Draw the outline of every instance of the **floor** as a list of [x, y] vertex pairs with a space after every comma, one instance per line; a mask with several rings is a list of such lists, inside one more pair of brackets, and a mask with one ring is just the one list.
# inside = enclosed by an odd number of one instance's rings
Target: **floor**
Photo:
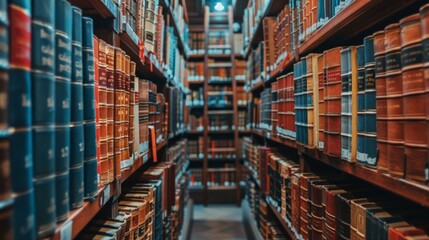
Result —
[[247, 239], [242, 221], [242, 209], [234, 205], [209, 205], [207, 208], [202, 205], [194, 205], [194, 211], [192, 231], [191, 240], [245, 240]]

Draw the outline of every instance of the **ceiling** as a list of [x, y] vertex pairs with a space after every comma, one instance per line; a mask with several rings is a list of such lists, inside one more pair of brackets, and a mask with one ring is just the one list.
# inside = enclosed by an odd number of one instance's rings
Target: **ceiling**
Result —
[[243, 13], [244, 9], [247, 5], [249, 0], [182, 0], [186, 1], [186, 5], [188, 14], [189, 22], [191, 29], [202, 29], [204, 22], [204, 6], [208, 5], [210, 7], [211, 11], [217, 3], [220, 2], [225, 6], [232, 4], [234, 11], [234, 22], [242, 22]]

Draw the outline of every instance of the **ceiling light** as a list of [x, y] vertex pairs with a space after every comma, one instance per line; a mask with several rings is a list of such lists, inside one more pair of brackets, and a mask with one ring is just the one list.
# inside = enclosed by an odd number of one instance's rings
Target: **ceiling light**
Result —
[[224, 6], [221, 2], [217, 2], [214, 8], [215, 8], [216, 11], [222, 11], [226, 8]]

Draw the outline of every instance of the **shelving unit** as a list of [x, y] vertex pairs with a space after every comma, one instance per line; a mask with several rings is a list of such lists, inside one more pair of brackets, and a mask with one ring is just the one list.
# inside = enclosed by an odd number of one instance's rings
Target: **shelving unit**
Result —
[[[270, 87], [281, 76], [293, 71], [293, 66], [302, 58], [311, 53], [320, 53], [333, 47], [354, 45], [361, 44], [364, 37], [382, 29], [390, 23], [399, 22], [398, 16], [404, 17], [418, 12], [418, 7], [425, 4], [417, 1], [359, 0], [354, 0], [324, 25], [313, 32], [306, 40], [299, 44], [294, 53], [290, 55], [272, 71], [268, 72], [263, 71], [260, 77], [252, 82], [247, 78], [246, 86], [253, 99], [260, 97], [262, 91]], [[314, 171], [317, 166], [324, 167], [347, 174], [379, 188], [395, 194], [400, 198], [404, 198], [425, 208], [429, 208], [429, 186], [421, 183], [416, 183], [401, 177], [395, 177], [385, 172], [356, 163], [349, 162], [337, 157], [328, 156], [318, 149], [310, 149], [296, 143], [295, 138], [281, 137], [274, 135], [269, 131], [253, 127], [252, 132], [253, 141], [269, 147], [273, 147], [292, 154], [286, 157], [295, 161], [301, 165], [301, 172]], [[286, 220], [280, 215], [278, 210], [270, 201], [269, 197], [265, 195], [265, 201], [280, 225], [291, 239], [302, 239]], [[264, 38], [262, 22], [260, 19], [256, 24], [250, 43], [242, 52], [245, 59], [248, 59], [250, 54]], [[282, 1], [270, 0], [265, 7], [261, 19], [268, 16], [276, 17], [288, 1]], [[245, 162], [250, 171], [251, 177], [257, 185], [258, 181], [253, 169]], [[294, 156], [298, 156], [295, 160]]]

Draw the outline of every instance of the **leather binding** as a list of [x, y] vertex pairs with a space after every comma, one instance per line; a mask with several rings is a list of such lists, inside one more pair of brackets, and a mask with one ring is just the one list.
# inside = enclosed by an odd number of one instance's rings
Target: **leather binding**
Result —
[[94, 57], [93, 24], [92, 19], [83, 16], [82, 21], [82, 29], [83, 33], [82, 42], [83, 63], [85, 67], [83, 69], [84, 99], [84, 134], [85, 139], [84, 144], [84, 178], [84, 196], [88, 198], [95, 197], [98, 193], [97, 164], [96, 128], [95, 90], [94, 83]]
[[[16, 194], [15, 201], [16, 206], [23, 206], [13, 211], [13, 235], [14, 239], [32, 239], [36, 236], [35, 229], [35, 224], [27, 225], [30, 226], [21, 232], [19, 226], [24, 226], [28, 221], [34, 223], [35, 209], [35, 203], [33, 187], [33, 167], [31, 120], [31, 98], [31, 45], [31, 1], [21, 1], [13, 0], [8, 2], [8, 15], [3, 18], [9, 20], [8, 38], [9, 44], [9, 79], [14, 79], [14, 81], [9, 81], [7, 87], [7, 104], [8, 108], [7, 114], [8, 126], [15, 129], [9, 136], [9, 150], [6, 154], [2, 149], [2, 155], [9, 154], [11, 174], [12, 191]], [[7, 228], [7, 222], [5, 225], [1, 224], [1, 226]]]
[[270, 148], [262, 147], [260, 147], [259, 150], [259, 176], [260, 180], [261, 190], [267, 194], [269, 194], [269, 190], [268, 167], [268, 157], [270, 152]]
[[301, 173], [300, 184], [300, 232], [303, 238], [306, 239], [310, 237], [310, 231], [311, 225], [309, 225], [310, 221], [309, 220], [309, 210], [311, 210], [310, 206], [311, 202], [309, 200], [309, 180], [314, 179], [318, 179], [319, 177], [314, 175], [311, 173], [303, 173], [302, 175]]
[[54, 179], [55, 169], [55, 150], [55, 132], [53, 126], [55, 122], [55, 30], [55, 4], [54, 0], [43, 1], [39, 4], [33, 4], [31, 13], [32, 19], [32, 33], [31, 42], [32, 46], [31, 57], [32, 79], [32, 98], [33, 146], [34, 165], [33, 166], [35, 190], [36, 208], [35, 220], [37, 231], [37, 237], [42, 238], [52, 234], [55, 230], [56, 225], [55, 200], [55, 183]]
[[319, 97], [318, 80], [318, 62], [319, 54], [311, 54], [306, 57], [307, 59], [307, 101], [310, 101], [307, 103], [308, 133], [308, 148], [313, 148], [311, 149], [317, 148], [318, 137], [319, 131], [319, 119], [318, 121], [319, 113], [319, 108], [318, 101]]
[[[422, 34], [422, 41], [423, 57], [424, 79], [425, 83], [426, 103], [426, 128], [428, 128], [429, 124], [429, 104], [427, 104], [427, 102], [429, 98], [429, 69], [428, 71], [429, 63], [429, 53], [428, 55], [429, 47], [429, 4], [427, 4], [420, 8], [420, 18]], [[425, 182], [429, 181], [429, 166], [428, 159], [425, 166]], [[429, 132], [426, 136], [427, 139], [429, 139]]]
[[121, 175], [121, 162], [126, 159], [123, 159], [123, 153], [122, 155], [123, 148], [125, 127], [124, 120], [125, 114], [124, 107], [124, 89], [123, 91], [124, 83], [124, 67], [125, 53], [120, 48], [115, 48], [114, 59], [115, 64], [114, 67], [114, 117], [113, 115], [114, 123], [114, 171], [115, 179], [120, 179]]
[[354, 199], [356, 200], [352, 200], [350, 206], [350, 239], [352, 240], [356, 240], [359, 238], [358, 229], [358, 208], [360, 204], [366, 203], [369, 201], [366, 199]]
[[419, 182], [425, 182], [427, 179], [425, 172], [428, 162], [428, 138], [427, 134], [421, 134], [429, 131], [426, 119], [426, 104], [421, 104], [428, 100], [425, 92], [425, 88], [423, 64], [422, 36], [420, 18], [420, 14], [414, 14], [400, 20], [401, 33], [401, 51], [402, 77], [404, 128], [404, 137], [406, 161], [406, 175], [407, 179]]
[[326, 155], [333, 156], [341, 156], [341, 90], [341, 53], [340, 53], [342, 49], [339, 47], [324, 51], [324, 67], [326, 76], [325, 87], [325, 99], [324, 97], [326, 114], [325, 121], [325, 147], [324, 151]]
[[358, 133], [357, 140], [357, 153], [356, 158], [358, 163], [365, 164], [366, 162], [366, 158], [367, 156], [365, 150], [365, 116], [366, 112], [365, 105], [365, 79], [364, 56], [364, 46], [360, 45], [362, 46], [357, 46], [357, 69], [358, 91], [358, 106], [357, 129]]
[[317, 56], [317, 67], [318, 71], [317, 71], [318, 101], [318, 133], [317, 146], [319, 150], [323, 150], [325, 146], [325, 116], [326, 112], [324, 98], [324, 83], [325, 79], [324, 68], [324, 56], [325, 55], [321, 54]]
[[157, 59], [158, 61], [162, 62], [164, 58], [164, 51], [163, 47], [164, 47], [165, 30], [165, 26], [164, 15], [162, 14], [163, 10], [163, 8], [162, 6], [158, 6], [158, 10], [156, 28], [156, 40], [155, 38], [156, 48], [155, 48]]
[[273, 136], [277, 136], [277, 126], [279, 121], [278, 120], [279, 100], [278, 101], [279, 90], [279, 86], [278, 82], [273, 82], [271, 88], [272, 92], [271, 93], [271, 97], [272, 101], [271, 106], [272, 107], [271, 112], [271, 133]]
[[264, 33], [263, 38], [264, 36], [264, 43], [265, 41], [263, 55], [264, 62], [262, 71], [268, 74], [269, 73], [273, 70], [272, 67], [275, 64], [276, 60], [276, 39], [281, 42], [281, 38], [279, 38], [275, 35], [278, 22], [278, 19], [275, 17], [267, 17], [262, 19], [262, 21]]
[[403, 95], [401, 71], [401, 61], [400, 46], [401, 42], [400, 35], [400, 29], [399, 24], [390, 24], [385, 29], [385, 44], [386, 78], [387, 110], [388, 123], [387, 121], [388, 137], [388, 154], [387, 154], [389, 162], [389, 174], [400, 177], [403, 176], [404, 156], [404, 142], [403, 113], [403, 104], [402, 97]]
[[374, 40], [372, 36], [369, 36], [364, 39], [365, 61], [365, 101], [364, 101], [366, 113], [365, 114], [365, 129], [364, 127], [365, 135], [364, 137], [365, 141], [365, 148], [366, 165], [374, 168], [377, 164], [377, 154], [376, 141], [377, 137], [376, 132], [376, 94], [375, 71], [374, 48]]
[[377, 170], [383, 172], [388, 171], [387, 144], [387, 100], [386, 96], [387, 92], [386, 85], [386, 78], [385, 74], [386, 70], [385, 55], [385, 31], [380, 31], [373, 34], [374, 43], [375, 72], [376, 86], [376, 109], [377, 145], [378, 152], [377, 163]]
[[323, 189], [331, 185], [325, 180], [316, 181], [311, 182], [311, 206], [312, 204], [311, 213], [311, 217], [312, 239], [323, 239], [323, 231], [325, 223], [324, 219], [325, 215], [325, 207], [323, 203]]
[[72, 23], [71, 6], [69, 2], [62, 0], [55, 0], [55, 7], [55, 82], [55, 172], [56, 176], [55, 180], [56, 210], [56, 217], [57, 221], [63, 221], [67, 218], [69, 211], [69, 173], [70, 157], [69, 153], [70, 143], [70, 101], [71, 87], [70, 83], [71, 79], [71, 69], [70, 65], [71, 59], [71, 45]]
[[336, 195], [342, 193], [343, 193], [347, 192], [339, 187], [327, 185], [323, 187], [322, 197], [323, 199], [323, 203], [325, 211], [323, 221], [324, 219], [323, 238], [326, 239], [335, 239], [336, 237], [336, 228], [337, 230], [336, 221], [336, 210], [335, 197]]
[[[107, 150], [107, 156], [109, 167], [109, 182], [113, 182], [116, 177], [117, 171], [115, 171], [115, 167], [114, 130], [114, 80], [115, 58], [115, 48], [107, 43], [105, 50], [106, 66], [106, 78], [105, 97], [106, 119], [106, 128]], [[100, 100], [101, 102], [101, 95]]]
[[98, 43], [98, 55], [96, 55], [98, 58], [98, 88], [99, 104], [98, 102], [100, 121], [99, 119], [100, 137], [100, 184], [105, 185], [112, 181], [113, 181], [113, 167], [111, 170], [109, 166], [113, 166], [113, 163], [109, 163], [108, 141], [107, 130], [107, 74], [106, 49], [107, 45], [104, 41], [100, 39]]
[[301, 175], [300, 173], [296, 173], [291, 176], [291, 185], [292, 211], [292, 215], [291, 213], [292, 218], [291, 222], [294, 229], [299, 232], [300, 230], [300, 210], [301, 212], [300, 205], [301, 201], [300, 200], [300, 179]]

